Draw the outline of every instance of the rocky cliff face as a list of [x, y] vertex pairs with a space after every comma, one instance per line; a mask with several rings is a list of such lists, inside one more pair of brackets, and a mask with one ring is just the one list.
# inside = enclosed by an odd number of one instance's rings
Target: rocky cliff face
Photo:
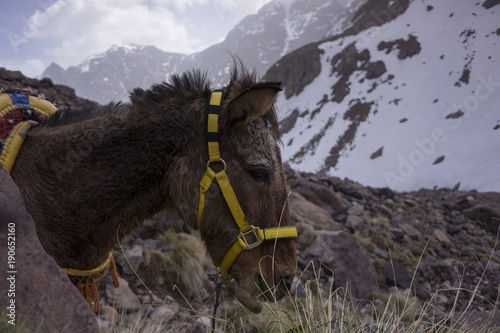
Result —
[[51, 79], [46, 78], [41, 80], [34, 79], [26, 77], [18, 71], [11, 71], [4, 68], [0, 68], [0, 90], [3, 90], [11, 88], [18, 88], [31, 90], [34, 95], [43, 94], [45, 98], [55, 104], [58, 108], [75, 107], [81, 106], [87, 103], [96, 103], [77, 96], [76, 97], [74, 89], [63, 85], [53, 83]]
[[495, 111], [500, 103], [499, 32], [495, 18], [500, 7], [493, 2], [400, 1], [370, 0], [360, 7], [348, 29], [327, 39], [301, 47], [282, 58], [268, 70], [264, 79], [283, 82], [284, 92], [277, 100], [277, 106], [281, 113], [284, 145], [283, 155], [293, 168], [304, 171], [346, 177], [374, 187], [388, 187], [400, 191], [410, 191], [422, 188], [445, 187], [452, 188], [457, 185], [466, 190], [498, 191], [500, 187], [496, 171], [488, 166], [499, 163], [500, 154], [487, 143], [497, 141], [500, 119]]
[[0, 320], [0, 332], [85, 332], [92, 333], [98, 330], [97, 322], [87, 303], [53, 259], [43, 249], [37, 238], [34, 221], [24, 207], [19, 190], [3, 167], [0, 167], [0, 225], [1, 229], [0, 238], [1, 258], [6, 269], [2, 270], [0, 282], [0, 301], [2, 305], [2, 320]]

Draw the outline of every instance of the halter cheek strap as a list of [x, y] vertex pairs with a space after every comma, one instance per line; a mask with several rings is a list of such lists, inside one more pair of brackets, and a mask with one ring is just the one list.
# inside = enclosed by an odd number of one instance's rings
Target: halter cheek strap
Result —
[[[225, 200], [240, 231], [240, 235], [224, 257], [220, 266], [214, 264], [217, 271], [226, 282], [231, 282], [228, 272], [230, 267], [242, 251], [252, 249], [259, 246], [263, 241], [281, 239], [294, 239], [298, 236], [296, 228], [292, 226], [268, 228], [261, 228], [250, 225], [247, 221], [227, 176], [226, 171], [227, 166], [224, 160], [220, 158], [218, 126], [221, 106], [224, 96], [224, 90], [215, 90], [211, 94], [207, 107], [207, 137], [209, 157], [206, 171], [200, 182], [200, 196], [197, 217], [197, 226], [200, 230], [200, 223], [205, 203], [205, 194], [212, 184], [214, 179], [216, 179]], [[223, 171], [215, 172], [210, 166], [211, 164], [219, 162], [223, 164]]]

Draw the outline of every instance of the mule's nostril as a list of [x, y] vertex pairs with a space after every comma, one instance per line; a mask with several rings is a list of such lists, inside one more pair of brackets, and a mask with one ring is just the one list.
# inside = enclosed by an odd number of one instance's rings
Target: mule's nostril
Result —
[[257, 277], [258, 285], [261, 290], [261, 291], [265, 292], [265, 291], [269, 290], [270, 287], [266, 282], [264, 278], [261, 274], [258, 274]]
[[280, 279], [288, 292], [291, 288], [293, 282], [293, 278], [291, 278], [288, 276], [284, 276]]

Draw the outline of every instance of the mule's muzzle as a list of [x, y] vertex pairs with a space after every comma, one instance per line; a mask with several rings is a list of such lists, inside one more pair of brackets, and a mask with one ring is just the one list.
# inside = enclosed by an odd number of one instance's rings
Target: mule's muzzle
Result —
[[293, 280], [294, 279], [287, 276], [282, 276], [280, 279], [278, 284], [274, 286], [269, 285], [262, 275], [258, 273], [257, 278], [257, 284], [262, 292], [260, 296], [265, 300], [269, 302], [274, 302], [280, 300], [290, 293], [291, 288]]

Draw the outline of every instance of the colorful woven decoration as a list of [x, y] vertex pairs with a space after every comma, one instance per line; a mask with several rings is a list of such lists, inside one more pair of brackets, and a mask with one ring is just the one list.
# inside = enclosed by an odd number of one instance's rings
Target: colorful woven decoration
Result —
[[99, 312], [100, 310], [99, 298], [96, 283], [105, 273], [109, 266], [111, 271], [113, 282], [115, 288], [119, 286], [119, 282], [117, 274], [116, 267], [111, 251], [105, 261], [95, 269], [89, 270], [82, 270], [63, 268], [63, 269], [67, 274], [71, 281], [77, 288], [86, 300], [93, 311]]
[[56, 112], [57, 108], [51, 103], [40, 97], [30, 96], [29, 94], [12, 91], [0, 95], [0, 162], [6, 170], [10, 173], [20, 148], [31, 126], [38, 124]]

